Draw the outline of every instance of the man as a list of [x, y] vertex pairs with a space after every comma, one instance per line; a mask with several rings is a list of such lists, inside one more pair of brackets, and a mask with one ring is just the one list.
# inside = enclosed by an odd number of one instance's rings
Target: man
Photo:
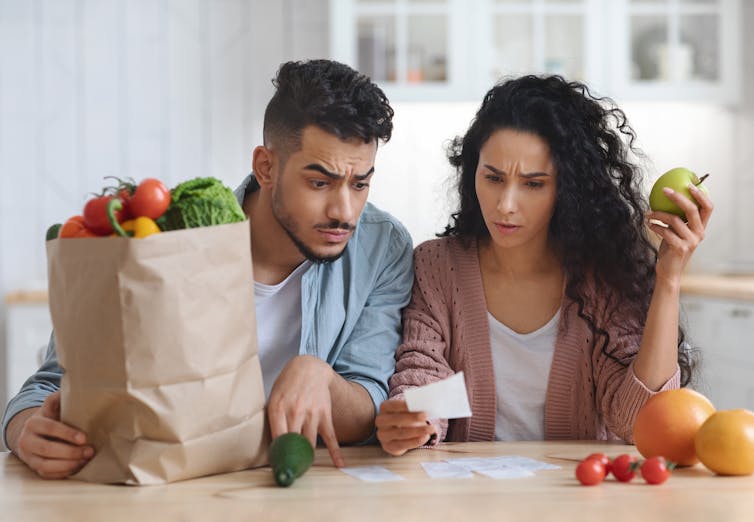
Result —
[[[272, 437], [291, 431], [302, 433], [314, 444], [320, 436], [337, 467], [343, 465], [338, 443], [362, 442], [371, 436], [378, 406], [387, 396], [387, 381], [394, 369], [394, 353], [399, 342], [400, 310], [408, 303], [412, 282], [412, 247], [409, 235], [397, 220], [366, 202], [378, 143], [391, 137], [393, 112], [382, 91], [366, 77], [340, 63], [324, 60], [283, 63], [274, 82], [277, 90], [267, 107], [264, 120], [264, 144], [253, 151], [253, 170], [236, 193], [250, 221], [260, 359], [268, 401], [268, 416]], [[53, 337], [43, 365], [10, 402], [2, 420], [6, 445], [38, 474], [48, 478], [63, 478], [78, 471], [95, 454], [82, 432], [61, 422], [59, 392], [61, 369], [57, 362]]]

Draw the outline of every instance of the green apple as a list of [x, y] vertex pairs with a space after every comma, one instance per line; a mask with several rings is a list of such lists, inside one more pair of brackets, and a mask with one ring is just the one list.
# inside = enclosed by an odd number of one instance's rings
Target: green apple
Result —
[[693, 172], [686, 168], [681, 167], [671, 169], [658, 178], [652, 187], [649, 198], [650, 208], [654, 211], [661, 211], [677, 215], [685, 219], [685, 213], [672, 201], [665, 195], [662, 189], [668, 187], [687, 198], [699, 206], [698, 202], [693, 198], [688, 187], [689, 183], [695, 185], [705, 193], [709, 194], [708, 190], [702, 183], [709, 175], [705, 175], [700, 178]]

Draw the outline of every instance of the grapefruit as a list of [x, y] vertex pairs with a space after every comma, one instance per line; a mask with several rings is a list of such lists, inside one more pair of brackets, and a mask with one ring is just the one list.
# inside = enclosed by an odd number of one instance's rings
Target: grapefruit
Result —
[[698, 462], [694, 440], [697, 430], [715, 411], [714, 405], [703, 395], [687, 388], [659, 392], [651, 397], [640, 409], [635, 421], [633, 429], [634, 442], [638, 451], [646, 458], [661, 456], [679, 466], [690, 466]]

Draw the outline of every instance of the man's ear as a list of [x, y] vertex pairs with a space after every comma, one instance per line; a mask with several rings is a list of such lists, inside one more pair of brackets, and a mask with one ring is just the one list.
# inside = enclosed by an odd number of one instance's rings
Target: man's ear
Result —
[[262, 145], [261, 145], [254, 148], [252, 159], [252, 166], [257, 180], [261, 187], [269, 188], [273, 185], [274, 172], [273, 174], [275, 159], [272, 150]]

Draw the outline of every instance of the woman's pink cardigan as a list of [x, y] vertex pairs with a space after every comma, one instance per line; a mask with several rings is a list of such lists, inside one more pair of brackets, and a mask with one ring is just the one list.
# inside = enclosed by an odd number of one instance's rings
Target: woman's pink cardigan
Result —
[[[390, 397], [400, 397], [406, 389], [443, 379], [459, 371], [464, 372], [472, 414], [470, 418], [434, 421], [440, 434], [439, 440], [458, 441], [477, 441], [494, 440], [496, 416], [496, 390], [490, 346], [490, 335], [476, 242], [467, 247], [457, 238], [442, 238], [423, 243], [415, 249], [415, 279], [411, 301], [403, 314], [403, 341], [396, 355], [396, 371], [390, 382]], [[545, 439], [602, 440], [617, 438], [632, 442], [632, 427], [638, 410], [655, 392], [645, 387], [634, 374], [632, 362], [639, 348], [642, 330], [640, 322], [626, 314], [617, 299], [611, 304], [604, 296], [595, 300], [597, 304], [587, 310], [610, 335], [608, 350], [624, 365], [600, 352], [603, 336], [593, 335], [586, 321], [579, 317], [577, 304], [564, 297], [554, 354], [547, 383], [544, 419]], [[678, 388], [680, 383], [679, 369], [660, 390]]]

